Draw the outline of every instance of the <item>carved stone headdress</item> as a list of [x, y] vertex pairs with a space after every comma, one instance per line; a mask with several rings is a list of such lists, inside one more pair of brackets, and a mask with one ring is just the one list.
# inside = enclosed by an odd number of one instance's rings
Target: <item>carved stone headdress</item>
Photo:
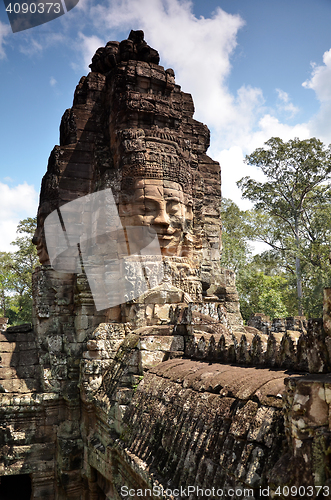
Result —
[[122, 147], [124, 151], [122, 171], [122, 184], [121, 186], [123, 190], [129, 189], [133, 184], [135, 179], [141, 178], [167, 180], [178, 183], [182, 186], [183, 190], [186, 194], [192, 194], [194, 171], [191, 167], [189, 161], [183, 157], [183, 151], [179, 144], [179, 138], [158, 129], [148, 131], [148, 136], [145, 136], [145, 131], [141, 129], [135, 130], [127, 130], [120, 132]]

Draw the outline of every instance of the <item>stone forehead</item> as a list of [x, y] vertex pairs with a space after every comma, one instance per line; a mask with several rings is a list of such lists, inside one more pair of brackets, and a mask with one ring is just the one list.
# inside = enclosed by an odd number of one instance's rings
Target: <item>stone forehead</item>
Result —
[[138, 163], [133, 165], [125, 166], [122, 171], [122, 190], [133, 186], [137, 179], [142, 179], [154, 181], [159, 181], [163, 183], [168, 182], [174, 182], [179, 184], [185, 193], [191, 193], [192, 191], [193, 176], [191, 170], [187, 164], [186, 168], [173, 165], [166, 165], [155, 163], [152, 165]]
[[152, 179], [146, 178], [148, 179], [139, 179], [135, 180], [134, 187], [145, 188], [147, 188], [151, 186], [159, 186], [163, 188], [164, 189], [174, 189], [178, 191], [183, 191], [181, 184], [175, 181], [170, 181], [162, 179]]
[[175, 197], [182, 201], [188, 196], [183, 193], [183, 190], [180, 184], [175, 182], [168, 181], [164, 181], [157, 179], [137, 179], [132, 187], [131, 191], [131, 195], [136, 199], [141, 197], [150, 196], [159, 198], [164, 196], [169, 197]]

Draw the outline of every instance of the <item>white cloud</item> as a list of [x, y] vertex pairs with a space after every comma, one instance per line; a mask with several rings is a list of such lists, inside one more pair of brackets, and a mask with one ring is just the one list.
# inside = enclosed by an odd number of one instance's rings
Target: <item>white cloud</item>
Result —
[[312, 74], [310, 79], [306, 81], [302, 84], [305, 88], [314, 90], [318, 99], [322, 102], [327, 102], [331, 100], [331, 87], [330, 83], [331, 79], [331, 49], [323, 54], [323, 61], [324, 65], [319, 66], [312, 62]]
[[0, 59], [4, 59], [6, 56], [6, 54], [4, 48], [5, 43], [6, 45], [6, 41], [5, 39], [9, 34], [11, 31], [10, 25], [3, 23], [0, 20]]
[[224, 121], [219, 120], [217, 124], [217, 118], [219, 114], [223, 114], [221, 109], [217, 109], [214, 118], [214, 128], [215, 139], [218, 143], [218, 147], [244, 146], [251, 147], [251, 134], [259, 117], [264, 113], [264, 100], [262, 90], [257, 88], [253, 88], [248, 86], [243, 86], [238, 89], [236, 98], [232, 102], [227, 115], [224, 115]]
[[14, 247], [10, 244], [16, 237], [16, 229], [19, 221], [28, 217], [33, 217], [36, 215], [38, 203], [38, 195], [33, 186], [26, 183], [11, 187], [4, 183], [0, 182], [0, 197], [1, 201], [0, 210], [0, 232], [1, 236], [0, 245], [0, 251], [13, 251]]
[[37, 42], [38, 41], [31, 37], [27, 37], [28, 43], [25, 43], [19, 47], [20, 52], [28, 56], [34, 56], [37, 54], [41, 53], [44, 48], [45, 48], [42, 44]]
[[320, 111], [311, 119], [309, 124], [312, 130], [312, 134], [320, 138], [324, 143], [331, 143], [331, 123], [330, 119], [331, 113], [331, 49], [323, 54], [323, 65], [312, 64], [312, 73], [311, 78], [305, 81], [302, 85], [307, 89], [312, 89], [316, 94], [317, 99], [320, 101]]
[[239, 205], [241, 209], [248, 209], [252, 208], [252, 203], [241, 198], [241, 192], [235, 183], [245, 176], [250, 176], [261, 182], [265, 180], [263, 173], [255, 167], [244, 163], [245, 154], [243, 152], [242, 148], [238, 146], [235, 146], [228, 149], [225, 149], [215, 154], [212, 158], [220, 162], [221, 168], [222, 190], [222, 196], [234, 200]]
[[250, 146], [248, 149], [248, 144], [245, 144], [247, 150], [251, 151], [256, 148], [259, 147], [271, 137], [280, 137], [282, 140], [287, 141], [296, 137], [297, 137], [303, 140], [312, 136], [308, 124], [297, 124], [292, 126], [287, 124], [282, 123], [275, 117], [269, 114], [265, 114], [258, 122], [258, 130], [248, 136]]
[[291, 100], [287, 92], [277, 88], [276, 91], [278, 95], [278, 98], [280, 102], [277, 106], [280, 111], [284, 111], [289, 114], [290, 118], [294, 117], [299, 111], [299, 108], [295, 106], [294, 105], [291, 101]]
[[221, 166], [222, 186], [222, 195], [233, 200], [239, 205], [241, 209], [248, 209], [253, 206], [249, 201], [241, 199], [241, 192], [235, 183], [245, 176], [249, 176], [261, 182], [266, 180], [261, 171], [257, 168], [244, 163], [245, 155], [250, 153], [255, 149], [262, 146], [266, 141], [272, 137], [281, 137], [285, 142], [296, 137], [305, 139], [311, 136], [308, 126], [304, 124], [299, 124], [294, 126], [290, 126], [279, 122], [277, 118], [268, 114], [264, 114], [258, 122], [258, 127], [255, 131], [247, 126], [246, 134], [243, 134], [237, 144], [225, 149], [218, 148], [217, 137], [211, 142], [211, 148], [209, 153], [213, 159], [219, 161]]
[[209, 153], [211, 157], [219, 162], [221, 166], [222, 188], [222, 195], [233, 200], [239, 205], [241, 209], [248, 209], [253, 206], [249, 201], [241, 199], [241, 192], [235, 183], [245, 176], [249, 176], [261, 182], [266, 180], [262, 172], [256, 167], [244, 163], [245, 155], [251, 153], [258, 147], [262, 147], [265, 142], [272, 137], [281, 137], [285, 142], [296, 137], [303, 139], [311, 137], [308, 125], [302, 124], [291, 126], [279, 122], [278, 119], [266, 113], [258, 122], [258, 128], [255, 132], [247, 127], [246, 135], [241, 136], [239, 143], [228, 148], [222, 149], [218, 147], [217, 138], [211, 141], [211, 147]]
[[[97, 36], [86, 36], [80, 32], [79, 35], [79, 41], [77, 45], [81, 54], [83, 58], [84, 65], [85, 71], [86, 69], [89, 71], [88, 67], [91, 62], [93, 56], [97, 49], [105, 45], [105, 42]], [[73, 68], [77, 70], [79, 67], [76, 63], [72, 64]]]
[[241, 192], [236, 185], [236, 182], [246, 175], [249, 175], [248, 170], [250, 167], [244, 164], [244, 155], [241, 148], [237, 145], [226, 150], [223, 150], [214, 156], [215, 160], [219, 161], [221, 168], [222, 192], [222, 196], [236, 201], [242, 209], [247, 209], [251, 208], [251, 204], [246, 200], [241, 200]]
[[57, 80], [52, 76], [50, 79], [50, 84], [53, 88], [57, 83]]

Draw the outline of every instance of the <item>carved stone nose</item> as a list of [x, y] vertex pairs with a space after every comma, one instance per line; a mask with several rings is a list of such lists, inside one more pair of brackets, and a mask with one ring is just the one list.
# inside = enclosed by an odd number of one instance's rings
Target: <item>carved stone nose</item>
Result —
[[170, 225], [170, 219], [168, 214], [165, 209], [161, 209], [158, 214], [155, 218], [154, 220], [154, 224], [167, 225], [167, 226]]

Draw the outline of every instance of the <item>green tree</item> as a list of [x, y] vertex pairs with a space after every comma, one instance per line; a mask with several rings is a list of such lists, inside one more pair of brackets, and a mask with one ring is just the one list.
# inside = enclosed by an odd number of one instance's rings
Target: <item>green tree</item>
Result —
[[37, 251], [35, 245], [32, 244], [32, 238], [36, 228], [36, 218], [27, 218], [19, 222], [17, 229], [18, 236], [12, 244], [19, 248], [13, 253], [13, 262], [14, 260], [13, 272], [15, 277], [14, 286], [16, 293], [16, 303], [17, 317], [16, 322], [20, 323], [30, 321], [32, 320], [32, 273], [38, 262]]
[[321, 210], [326, 210], [326, 206], [330, 201], [331, 196], [329, 183], [331, 168], [331, 147], [326, 148], [321, 141], [315, 138], [301, 141], [297, 138], [286, 142], [276, 137], [266, 142], [264, 148], [259, 148], [246, 157], [246, 163], [260, 168], [266, 177], [266, 183], [258, 182], [246, 176], [237, 183], [243, 192], [243, 197], [248, 199], [254, 203], [255, 212], [252, 217], [251, 226], [254, 234], [254, 238], [267, 243], [283, 257], [285, 265], [292, 269], [295, 275], [298, 301], [298, 309], [299, 315], [303, 315], [303, 261], [309, 262], [313, 266], [314, 260], [325, 259], [325, 252], [315, 251], [325, 247], [326, 240], [320, 245], [320, 240], [316, 239], [315, 214]]
[[251, 231], [247, 223], [248, 212], [240, 210], [238, 206], [231, 200], [223, 197], [222, 202], [221, 218], [222, 222], [222, 250], [221, 265], [226, 268], [233, 270], [237, 273], [242, 267], [244, 267], [251, 253], [251, 249], [248, 240], [247, 231]]
[[[221, 265], [236, 272], [236, 282], [239, 295], [243, 318], [247, 320], [255, 313], [263, 313], [273, 317], [283, 317], [293, 311], [293, 300], [288, 290], [288, 278], [283, 268], [283, 263], [276, 251], [270, 250], [253, 256], [250, 244], [250, 240], [254, 239], [254, 227], [252, 221], [256, 215], [254, 211], [242, 211], [231, 199], [222, 199], [222, 237], [223, 245]], [[265, 217], [263, 224], [263, 229], [270, 217]]]
[[17, 293], [20, 295], [27, 293], [31, 296], [32, 294], [32, 273], [38, 261], [36, 246], [32, 244], [32, 238], [36, 228], [36, 218], [28, 218], [19, 222], [17, 229], [18, 237], [11, 243], [19, 248], [13, 253], [13, 259], [14, 263], [13, 268], [16, 279], [15, 284]]
[[9, 312], [12, 300], [13, 290], [13, 282], [14, 278], [13, 273], [13, 261], [12, 254], [8, 252], [0, 252], [0, 308], [2, 316], [7, 317]]
[[19, 222], [17, 229], [18, 236], [12, 244], [18, 248], [13, 252], [0, 254], [0, 285], [1, 303], [2, 315], [9, 317], [9, 324], [17, 324], [32, 321], [32, 273], [38, 261], [36, 248], [31, 242], [36, 226], [36, 218], [28, 218]]
[[238, 276], [237, 285], [240, 301], [241, 312], [244, 320], [248, 320], [256, 313], [263, 313], [267, 315], [272, 319], [286, 317], [289, 313], [286, 303], [288, 296], [288, 282], [285, 276], [274, 275], [269, 276], [260, 271], [256, 267], [256, 263], [250, 262], [246, 267]]

